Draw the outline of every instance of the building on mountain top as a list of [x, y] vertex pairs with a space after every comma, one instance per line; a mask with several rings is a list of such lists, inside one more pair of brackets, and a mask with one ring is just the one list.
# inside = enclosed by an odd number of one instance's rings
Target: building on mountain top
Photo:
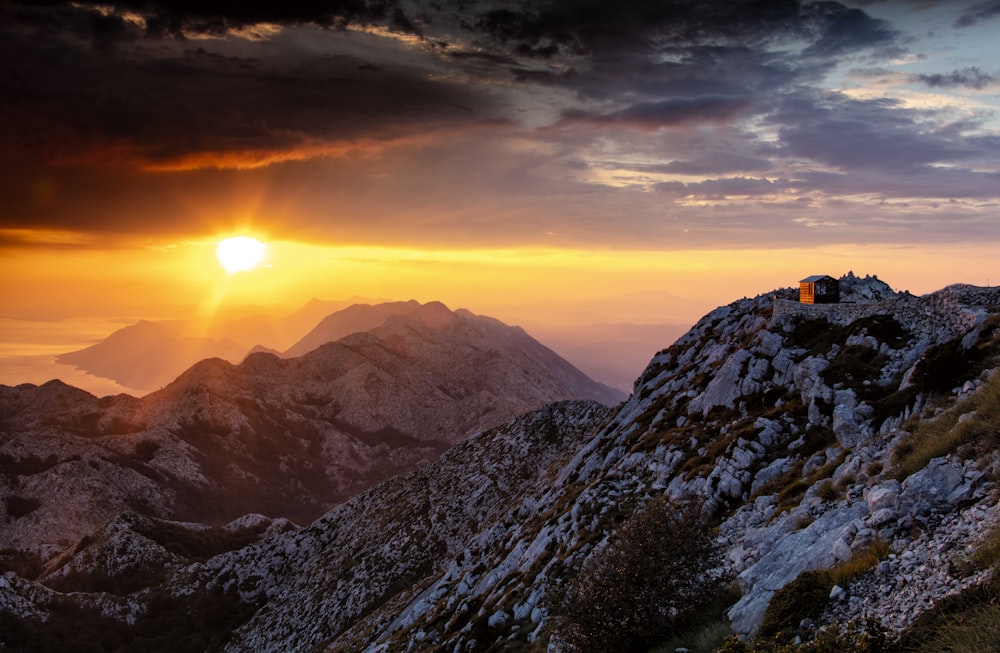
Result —
[[840, 298], [839, 280], [827, 275], [813, 275], [801, 280], [800, 283], [800, 303], [811, 304], [823, 304], [838, 303]]

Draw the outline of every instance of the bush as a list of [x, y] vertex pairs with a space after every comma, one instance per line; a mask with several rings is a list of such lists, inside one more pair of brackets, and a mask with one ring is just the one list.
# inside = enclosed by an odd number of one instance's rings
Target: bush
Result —
[[763, 640], [772, 639], [783, 641], [796, 635], [801, 622], [806, 619], [817, 619], [821, 616], [829, 601], [830, 592], [835, 584], [829, 570], [809, 570], [801, 573], [790, 583], [776, 592], [767, 607], [764, 618], [758, 631], [758, 637]]
[[709, 572], [720, 563], [720, 553], [701, 506], [691, 504], [680, 506], [659, 498], [628, 520], [608, 547], [588, 560], [555, 609], [555, 626], [562, 641], [574, 651], [645, 651], [658, 642], [689, 628], [702, 605], [708, 604], [716, 593], [717, 586], [709, 577]]

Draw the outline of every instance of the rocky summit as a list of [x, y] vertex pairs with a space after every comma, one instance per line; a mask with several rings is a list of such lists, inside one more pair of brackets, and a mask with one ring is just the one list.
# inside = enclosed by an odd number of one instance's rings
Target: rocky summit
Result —
[[[127, 514], [116, 516], [34, 572], [7, 572], [0, 581], [0, 608], [10, 648], [30, 644], [41, 650], [67, 631], [105, 650], [340, 651], [525, 651], [626, 650], [606, 644], [585, 648], [586, 621], [597, 622], [614, 608], [614, 583], [632, 566], [621, 552], [655, 552], [656, 537], [637, 536], [663, 504], [697, 514], [715, 546], [702, 561], [685, 561], [695, 571], [679, 602], [667, 583], [649, 589], [641, 574], [629, 588], [629, 609], [610, 629], [630, 629], [614, 641], [700, 650], [687, 629], [699, 611], [744, 640], [792, 631], [790, 645], [850, 624], [863, 624], [891, 642], [906, 640], [923, 614], [988, 587], [1000, 558], [1000, 432], [1000, 289], [955, 285], [921, 297], [895, 291], [875, 277], [842, 277], [840, 304], [799, 305], [795, 288], [734, 301], [709, 313], [675, 343], [654, 356], [627, 401], [612, 409], [589, 401], [556, 402], [455, 443], [442, 457], [416, 471], [399, 474], [345, 501], [306, 527], [257, 515], [212, 527]], [[7, 496], [7, 526], [34, 515], [30, 495], [10, 503], [52, 459], [23, 457]], [[59, 424], [87, 424], [89, 411], [74, 407], [81, 399], [64, 387], [42, 388], [64, 407]], [[268, 357], [239, 368], [243, 389], [277, 374], [280, 360]], [[587, 620], [574, 611], [574, 598], [589, 599]], [[274, 407], [289, 399], [268, 391]], [[635, 618], [644, 600], [656, 608]], [[191, 428], [211, 434], [209, 422]]]

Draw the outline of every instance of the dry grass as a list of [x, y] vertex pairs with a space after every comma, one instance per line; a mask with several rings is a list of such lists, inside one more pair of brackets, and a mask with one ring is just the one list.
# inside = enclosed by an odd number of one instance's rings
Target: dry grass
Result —
[[856, 551], [850, 559], [832, 568], [830, 573], [835, 584], [844, 587], [857, 577], [875, 568], [880, 562], [888, 557], [889, 551], [889, 542], [879, 539], [864, 549]]
[[976, 547], [970, 557], [970, 562], [974, 569], [987, 569], [991, 567], [1000, 568], [1000, 523], [992, 527], [986, 534], [982, 541]]
[[933, 420], [918, 422], [915, 430], [909, 441], [894, 454], [893, 476], [900, 481], [924, 468], [931, 459], [953, 453], [970, 457], [998, 448], [1000, 441], [1000, 374], [993, 374], [977, 392], [966, 400], [960, 402]]

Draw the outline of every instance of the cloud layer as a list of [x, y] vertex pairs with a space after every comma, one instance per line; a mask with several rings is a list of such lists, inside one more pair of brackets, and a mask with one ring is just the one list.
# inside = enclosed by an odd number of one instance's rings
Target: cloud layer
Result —
[[958, 59], [942, 58], [913, 26], [928, 12], [949, 10], [939, 30], [971, 35], [1000, 19], [995, 3], [922, 3], [682, 2], [572, 0], [426, 3], [407, 0], [260, 3], [136, 1], [21, 4], [2, 0], [0, 6], [0, 157], [0, 245], [29, 228], [88, 235], [81, 242], [205, 233], [246, 219], [287, 236], [343, 242], [452, 246], [711, 247], [832, 242], [902, 242], [996, 238], [1000, 147], [992, 90], [999, 84], [988, 54], [971, 48]]

